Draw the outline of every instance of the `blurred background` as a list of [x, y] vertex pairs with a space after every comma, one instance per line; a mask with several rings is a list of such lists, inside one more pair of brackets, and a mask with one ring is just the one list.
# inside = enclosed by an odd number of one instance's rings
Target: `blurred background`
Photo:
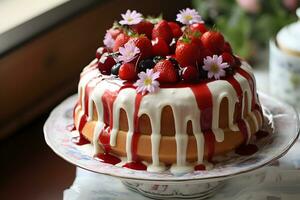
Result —
[[156, 0], [87, 0], [83, 1], [69, 0], [53, 0], [49, 1], [33, 0], [0, 0], [0, 159], [0, 199], [62, 199], [62, 191], [70, 186], [75, 177], [75, 167], [69, 164], [58, 157], [44, 143], [42, 127], [51, 110], [62, 100], [76, 92], [80, 70], [94, 58], [96, 49], [101, 45], [106, 29], [110, 28], [114, 20], [120, 19], [120, 14], [129, 9], [135, 9], [146, 15], [155, 15], [164, 14], [164, 18], [174, 20], [179, 10], [188, 7], [195, 7], [204, 19], [207, 25], [223, 32], [226, 39], [231, 43], [235, 53], [246, 59], [255, 67], [267, 69], [268, 61], [268, 46], [270, 41], [282, 27], [297, 20], [296, 9], [300, 4], [300, 0], [228, 0], [224, 1], [214, 0], [173, 0], [172, 2]]

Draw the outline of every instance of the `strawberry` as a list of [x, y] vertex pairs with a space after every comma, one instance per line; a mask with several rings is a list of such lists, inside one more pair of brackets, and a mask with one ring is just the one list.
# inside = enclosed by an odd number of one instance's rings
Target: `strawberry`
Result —
[[169, 46], [165, 41], [165, 40], [159, 37], [152, 40], [152, 47], [153, 55], [163, 56], [167, 56], [169, 53]]
[[169, 83], [173, 83], [178, 81], [178, 72], [174, 67], [171, 61], [167, 60], [161, 60], [154, 66], [154, 70], [155, 72], [159, 72], [159, 78], [157, 80], [160, 82]]
[[96, 51], [96, 58], [99, 59], [100, 59], [103, 54], [110, 51], [108, 49], [107, 47], [99, 47]]
[[183, 81], [186, 82], [197, 82], [195, 81], [199, 80], [199, 76], [198, 73], [199, 75], [197, 68], [193, 66], [186, 66], [188, 67], [184, 67], [182, 73], [182, 75], [181, 76]]
[[101, 73], [107, 75], [109, 75], [111, 73], [111, 69], [116, 63], [112, 56], [108, 55], [108, 53], [106, 53], [102, 54], [102, 55], [98, 61], [98, 67]]
[[142, 21], [139, 23], [131, 26], [131, 29], [135, 32], [139, 34], [145, 34], [150, 40], [152, 35], [152, 30], [154, 26], [151, 22], [144, 20], [146, 21]]
[[195, 23], [189, 26], [189, 30], [193, 33], [197, 32], [201, 34], [205, 34], [203, 33], [207, 32], [207, 30], [204, 23]]
[[224, 47], [224, 52], [227, 52], [231, 54], [233, 53], [232, 50], [231, 45], [227, 42], [225, 42]]
[[120, 33], [116, 38], [115, 43], [113, 48], [113, 52], [115, 52], [119, 50], [119, 46], [120, 47], [127, 43], [130, 38], [127, 34], [123, 33]]
[[116, 39], [119, 34], [123, 32], [122, 30], [115, 28], [110, 28], [108, 31], [114, 40]]
[[135, 65], [131, 63], [125, 63], [121, 65], [119, 69], [119, 74], [118, 74], [121, 79], [131, 81], [135, 80], [137, 77], [137, 75], [135, 69]]
[[225, 52], [221, 54], [223, 55], [222, 56], [223, 62], [225, 62], [229, 64], [227, 65], [233, 66], [235, 63], [235, 59], [234, 58], [230, 53]]
[[204, 58], [206, 58], [208, 56], [213, 56], [213, 55], [208, 49], [202, 48], [204, 49], [201, 49], [199, 56], [198, 54], [197, 62], [198, 66], [202, 66], [203, 64]]
[[225, 43], [223, 35], [219, 32], [213, 31], [206, 31], [201, 37], [201, 41], [204, 47], [208, 49], [214, 54], [221, 54], [223, 52], [224, 48], [224, 43]]
[[150, 40], [145, 36], [142, 35], [136, 38], [133, 38], [133, 40], [135, 44], [140, 50], [140, 55], [141, 55], [140, 59], [142, 59], [147, 58], [152, 56], [152, 45]]
[[177, 42], [177, 44], [175, 52], [176, 60], [178, 61], [180, 65], [184, 67], [189, 65], [196, 66], [196, 62], [200, 52], [200, 47], [196, 42], [192, 42], [190, 39], [184, 38]]
[[152, 39], [154, 39], [158, 37], [160, 37], [164, 39], [167, 43], [168, 44], [172, 41], [173, 35], [172, 31], [166, 20], [161, 20], [161, 21], [157, 23], [154, 27], [152, 31]]
[[178, 38], [182, 36], [183, 33], [181, 29], [180, 25], [175, 22], [168, 22], [169, 27], [170, 27], [173, 34], [174, 39], [175, 38]]

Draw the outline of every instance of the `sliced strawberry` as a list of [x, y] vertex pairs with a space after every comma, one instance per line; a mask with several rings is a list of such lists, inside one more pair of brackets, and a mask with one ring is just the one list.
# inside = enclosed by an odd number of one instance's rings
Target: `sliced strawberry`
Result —
[[130, 38], [127, 34], [121, 33], [116, 37], [115, 43], [113, 49], [114, 53], [115, 52], [119, 50], [119, 46], [120, 47], [127, 43]]
[[224, 48], [224, 43], [225, 43], [223, 35], [219, 32], [213, 31], [207, 31], [201, 36], [201, 40], [204, 47], [209, 49], [213, 54], [217, 54], [219, 55], [223, 52]]
[[157, 23], [154, 27], [152, 31], [152, 39], [154, 39], [158, 37], [160, 37], [164, 39], [167, 43], [168, 44], [172, 41], [173, 35], [172, 31], [166, 20], [161, 20], [161, 21]]
[[182, 36], [183, 33], [181, 29], [180, 25], [175, 22], [168, 22], [168, 24], [172, 31], [173, 35], [174, 38], [178, 38]]
[[96, 58], [99, 59], [100, 59], [103, 54], [110, 51], [109, 50], [107, 47], [99, 47], [96, 51]]
[[138, 77], [137, 76], [135, 69], [135, 65], [131, 63], [126, 63], [122, 64], [119, 70], [119, 77], [123, 80], [133, 81], [134, 80]]
[[229, 43], [230, 42], [225, 42], [224, 47], [224, 52], [227, 52], [231, 54], [233, 53], [231, 46]]
[[195, 82], [199, 80], [199, 73], [196, 67], [192, 66], [188, 66], [183, 68], [182, 74], [181, 76], [183, 81], [186, 82]]
[[145, 20], [135, 25], [133, 25], [132, 24], [131, 29], [134, 31], [139, 34], [145, 34], [150, 40], [152, 36], [152, 30], [154, 26], [151, 22]]
[[227, 65], [233, 66], [235, 63], [235, 59], [234, 58], [230, 53], [225, 52], [221, 54], [223, 55], [222, 56], [223, 62], [225, 62], [229, 64]]
[[109, 75], [111, 73], [111, 69], [116, 63], [112, 56], [108, 55], [108, 53], [106, 53], [102, 54], [102, 55], [98, 61], [98, 67], [101, 73], [107, 75]]
[[152, 47], [153, 55], [160, 56], [167, 56], [169, 53], [169, 46], [164, 39], [163, 39], [159, 37], [157, 38], [156, 38], [151, 41], [152, 43]]
[[119, 34], [123, 32], [122, 30], [115, 28], [110, 28], [108, 31], [114, 40], [115, 39], [116, 39]]
[[207, 32], [207, 30], [204, 23], [195, 23], [191, 25], [190, 24], [189, 28], [192, 33], [199, 32], [201, 34], [205, 34], [203, 33]]
[[184, 40], [180, 40], [177, 44], [175, 52], [176, 58], [176, 59], [182, 67], [190, 65], [192, 66], [196, 66], [196, 62], [199, 56], [200, 50], [201, 49], [199, 45], [196, 43], [188, 39], [182, 39]]
[[133, 38], [133, 40], [135, 44], [140, 50], [140, 55], [141, 55], [140, 59], [142, 59], [147, 58], [152, 56], [152, 46], [151, 42], [147, 37], [142, 35], [143, 36], [136, 37], [138, 38]]
[[159, 76], [158, 81], [164, 83], [173, 83], [178, 81], [178, 72], [175, 68], [171, 61], [167, 60], [160, 60], [154, 67], [154, 71], [160, 73]]

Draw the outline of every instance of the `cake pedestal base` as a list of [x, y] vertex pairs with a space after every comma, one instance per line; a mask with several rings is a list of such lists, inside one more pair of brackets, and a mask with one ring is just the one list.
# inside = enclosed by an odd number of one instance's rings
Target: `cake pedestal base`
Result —
[[195, 182], [191, 183], [180, 182], [170, 183], [159, 183], [159, 181], [155, 182], [156, 183], [150, 182], [148, 183], [144, 181], [126, 180], [122, 180], [122, 183], [129, 189], [139, 193], [147, 197], [155, 199], [195, 199], [193, 198], [201, 199], [205, 199], [210, 197], [214, 195], [218, 189], [224, 185], [224, 181], [206, 182], [199, 183]]

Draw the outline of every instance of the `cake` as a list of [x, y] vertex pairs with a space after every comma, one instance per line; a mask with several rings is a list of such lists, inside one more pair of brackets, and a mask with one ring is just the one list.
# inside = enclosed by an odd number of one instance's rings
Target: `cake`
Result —
[[253, 141], [255, 133], [259, 131], [263, 123], [263, 116], [256, 89], [255, 79], [252, 72], [252, 68], [245, 61], [234, 55], [230, 45], [219, 31], [208, 29], [197, 10], [187, 8], [180, 11], [177, 15], [177, 22], [169, 22], [160, 18], [146, 18], [136, 11], [127, 10], [120, 21], [114, 23], [113, 27], [107, 31], [103, 42], [104, 46], [97, 49], [95, 59], [83, 69], [78, 86], [78, 101], [74, 109], [74, 125], [79, 134], [77, 144], [91, 143], [94, 148], [94, 156], [101, 161], [136, 170], [146, 170], [152, 172], [161, 172], [169, 169], [172, 173], [183, 173], [208, 169], [215, 156], [223, 155]]

